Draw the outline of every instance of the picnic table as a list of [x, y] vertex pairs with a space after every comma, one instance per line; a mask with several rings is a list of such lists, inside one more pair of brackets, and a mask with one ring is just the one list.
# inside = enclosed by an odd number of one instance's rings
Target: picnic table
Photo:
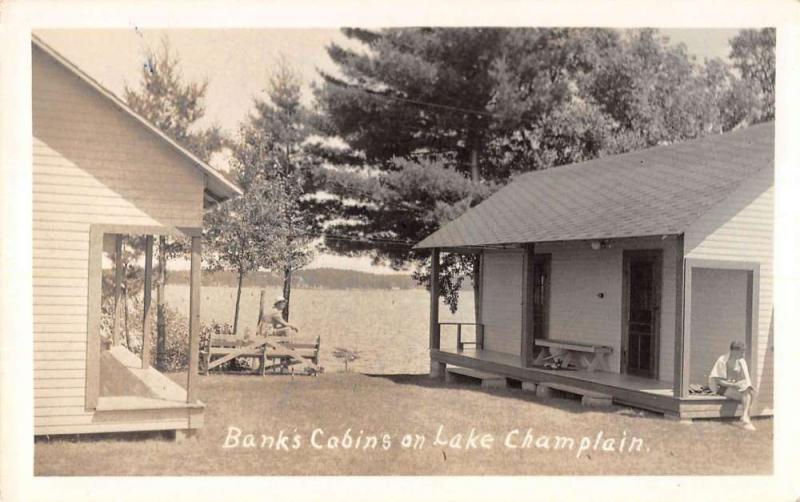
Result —
[[[294, 337], [270, 336], [243, 337], [232, 335], [217, 335], [210, 338], [208, 344], [201, 352], [206, 374], [213, 368], [218, 368], [223, 364], [236, 358], [249, 358], [259, 361], [261, 374], [264, 375], [268, 369], [287, 369], [294, 365], [304, 365], [307, 373], [316, 375], [320, 372], [319, 359], [320, 337], [312, 340], [307, 340]], [[267, 364], [268, 359], [272, 364]]]
[[606, 356], [614, 351], [609, 346], [565, 340], [547, 339], [535, 339], [534, 345], [542, 348], [534, 362], [534, 365], [540, 365], [544, 364], [548, 361], [559, 359], [563, 367], [567, 367], [574, 362], [576, 366], [581, 367], [590, 372], [598, 370], [604, 370], [608, 371], [608, 365], [606, 360]]

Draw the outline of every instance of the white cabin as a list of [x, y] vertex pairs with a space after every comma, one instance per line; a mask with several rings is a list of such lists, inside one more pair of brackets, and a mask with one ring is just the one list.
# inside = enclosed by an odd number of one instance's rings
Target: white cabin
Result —
[[[721, 397], [689, 392], [708, 383], [708, 373], [734, 339], [746, 343], [748, 365], [756, 389], [755, 414], [772, 414], [773, 396], [773, 302], [772, 298], [774, 127], [770, 122], [728, 133], [531, 173], [522, 176], [418, 244], [417, 249], [431, 249], [437, 274], [440, 252], [472, 253], [480, 264], [478, 317], [471, 341], [457, 340], [455, 348], [440, 343], [453, 327], [438, 322], [438, 303], [432, 303], [431, 344], [432, 373], [441, 374], [447, 365], [472, 367], [525, 382], [565, 385], [607, 394], [618, 401], [684, 419], [736, 415], [741, 408]], [[604, 349], [605, 368], [601, 371], [550, 371], [535, 362], [548, 339]]]
[[[196, 399], [197, 344], [199, 339], [200, 236], [204, 206], [238, 195], [241, 190], [132, 111], [123, 102], [35, 36], [32, 41], [33, 198], [34, 434], [39, 435], [154, 430], [190, 430], [203, 426], [203, 404]], [[152, 286], [152, 241], [158, 235], [186, 236], [192, 238], [192, 304], [190, 308], [190, 370], [186, 388], [172, 381], [121, 345], [103, 346], [100, 334], [102, 263], [104, 251], [113, 254], [125, 235], [146, 235], [149, 258], [145, 279]], [[146, 341], [141, 351], [151, 350]], [[115, 292], [119, 293], [119, 273]]]

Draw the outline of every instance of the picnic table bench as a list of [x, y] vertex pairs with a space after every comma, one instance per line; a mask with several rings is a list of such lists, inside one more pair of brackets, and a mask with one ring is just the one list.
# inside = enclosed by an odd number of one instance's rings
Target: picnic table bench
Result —
[[564, 367], [568, 366], [574, 362], [584, 368], [591, 372], [598, 370], [609, 370], [608, 365], [606, 360], [606, 356], [614, 351], [609, 346], [563, 340], [547, 339], [536, 339], [533, 344], [542, 348], [533, 364], [540, 365], [546, 362], [557, 358], [561, 360]]
[[[210, 338], [206, 347], [200, 351], [204, 361], [205, 375], [212, 369], [220, 367], [224, 363], [236, 358], [247, 358], [259, 361], [261, 375], [265, 374], [267, 370], [280, 368], [285, 369], [298, 364], [305, 364], [307, 372], [315, 374], [320, 373], [319, 360], [320, 337], [313, 339], [301, 339], [294, 337], [269, 336], [245, 337], [227, 335], [218, 335]], [[267, 364], [268, 359], [272, 364]]]

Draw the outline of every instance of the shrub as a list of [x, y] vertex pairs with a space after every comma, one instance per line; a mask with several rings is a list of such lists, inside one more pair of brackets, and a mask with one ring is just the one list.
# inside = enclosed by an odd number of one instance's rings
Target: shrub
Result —
[[[164, 371], [180, 371], [188, 368], [189, 360], [189, 327], [188, 318], [167, 305], [164, 310], [166, 328], [165, 353], [163, 357]], [[128, 337], [124, 332], [124, 320], [120, 343], [134, 353], [141, 357], [142, 337], [143, 301], [138, 298], [128, 299]], [[210, 325], [202, 325], [200, 333], [200, 347], [206, 347], [211, 336], [233, 332], [231, 326], [212, 321]], [[113, 324], [113, 298], [108, 298], [103, 303], [101, 321], [101, 335], [110, 340]], [[150, 362], [154, 366], [156, 362], [157, 340], [156, 314], [154, 310], [152, 318]], [[154, 302], [152, 308], [157, 308]]]

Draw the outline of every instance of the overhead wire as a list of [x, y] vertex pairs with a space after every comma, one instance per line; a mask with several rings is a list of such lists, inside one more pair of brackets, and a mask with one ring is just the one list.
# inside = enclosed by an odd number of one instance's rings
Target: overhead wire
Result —
[[465, 113], [486, 117], [491, 117], [501, 119], [516, 119], [519, 117], [512, 117], [507, 115], [472, 109], [451, 105], [446, 105], [427, 101], [388, 95], [381, 92], [343, 84], [336, 82], [332, 82], [331, 84], [347, 90], [359, 92], [380, 98], [396, 101], [406, 102], [420, 106], [427, 106], [432, 108], [436, 108]]
[[326, 239], [353, 242], [387, 244], [410, 247], [417, 243], [407, 240], [383, 238], [354, 237], [335, 234], [309, 232], [304, 234], [305, 236], [321, 237]]

